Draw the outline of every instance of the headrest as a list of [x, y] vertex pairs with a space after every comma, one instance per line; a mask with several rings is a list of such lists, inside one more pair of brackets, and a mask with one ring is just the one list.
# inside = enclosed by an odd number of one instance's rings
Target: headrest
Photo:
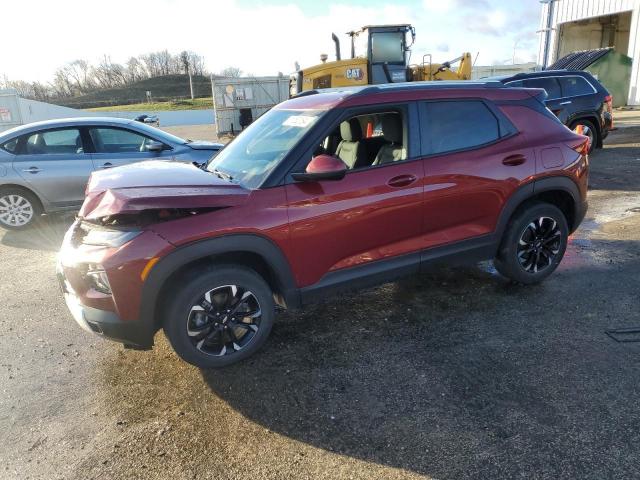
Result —
[[381, 122], [382, 130], [384, 138], [387, 141], [398, 144], [402, 144], [403, 139], [402, 130], [402, 123], [401, 116], [397, 114], [387, 114], [382, 117]]
[[342, 140], [350, 142], [359, 141], [362, 139], [362, 130], [360, 124], [358, 120], [353, 118], [348, 121], [345, 121], [340, 124], [340, 132]]

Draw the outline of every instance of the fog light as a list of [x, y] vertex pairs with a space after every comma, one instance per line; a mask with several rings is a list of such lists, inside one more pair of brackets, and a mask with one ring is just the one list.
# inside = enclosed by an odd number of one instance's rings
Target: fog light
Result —
[[112, 293], [108, 279], [105, 270], [99, 265], [93, 264], [89, 264], [87, 271], [85, 275], [87, 280], [92, 288], [99, 292], [110, 295]]

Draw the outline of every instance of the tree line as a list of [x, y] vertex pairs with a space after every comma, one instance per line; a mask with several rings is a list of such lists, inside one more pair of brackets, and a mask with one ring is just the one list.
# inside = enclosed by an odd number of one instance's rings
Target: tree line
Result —
[[[203, 57], [191, 51], [184, 51], [178, 54], [172, 54], [166, 49], [129, 58], [124, 64], [113, 62], [107, 54], [96, 64], [92, 64], [85, 60], [80, 59], [70, 62], [56, 70], [51, 81], [46, 83], [17, 80], [10, 80], [5, 76], [0, 79], [0, 88], [11, 88], [17, 90], [22, 97], [43, 101], [49, 101], [57, 99], [66, 99], [87, 94], [97, 90], [125, 87], [141, 80], [174, 74], [208, 75], [205, 66]], [[225, 76], [240, 76], [242, 72], [238, 68], [228, 67], [219, 74]]]

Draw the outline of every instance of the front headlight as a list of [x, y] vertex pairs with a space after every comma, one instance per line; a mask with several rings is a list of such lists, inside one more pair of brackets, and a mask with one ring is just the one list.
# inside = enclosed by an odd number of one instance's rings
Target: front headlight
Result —
[[111, 290], [108, 278], [105, 271], [101, 265], [95, 264], [88, 264], [86, 274], [85, 272], [85, 277], [91, 287], [99, 292], [110, 295], [112, 293]]
[[142, 233], [141, 231], [126, 231], [90, 228], [83, 238], [81, 243], [88, 245], [114, 247], [120, 247]]

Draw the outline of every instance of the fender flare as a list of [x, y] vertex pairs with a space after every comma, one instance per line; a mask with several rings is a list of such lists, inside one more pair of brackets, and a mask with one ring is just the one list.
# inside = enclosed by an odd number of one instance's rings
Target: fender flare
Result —
[[586, 211], [582, 201], [578, 187], [575, 182], [568, 177], [564, 176], [554, 176], [532, 181], [518, 188], [508, 199], [505, 206], [502, 210], [497, 224], [495, 233], [498, 239], [501, 239], [509, 221], [519, 206], [528, 200], [545, 191], [563, 191], [571, 195], [573, 201], [574, 215], [575, 221], [572, 230], [576, 228], [583, 218]]
[[156, 308], [160, 293], [167, 280], [180, 269], [189, 263], [217, 255], [245, 252], [259, 255], [271, 269], [278, 284], [285, 300], [289, 306], [295, 307], [300, 306], [299, 293], [292, 270], [282, 250], [270, 240], [262, 236], [254, 234], [229, 234], [180, 246], [159, 260], [157, 264], [153, 266], [143, 286], [141, 299], [140, 320], [147, 325], [156, 325]]

